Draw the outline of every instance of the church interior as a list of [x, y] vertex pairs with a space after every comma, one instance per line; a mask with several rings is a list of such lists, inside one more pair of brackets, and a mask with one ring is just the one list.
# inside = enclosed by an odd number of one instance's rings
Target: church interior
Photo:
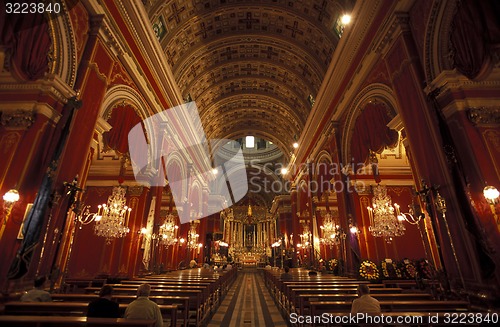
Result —
[[[121, 307], [127, 305], [140, 282], [150, 282], [166, 325], [227, 326], [292, 326], [292, 315], [349, 314], [358, 283], [367, 283], [386, 314], [442, 312], [497, 312], [500, 307], [500, 3], [494, 0], [113, 0], [52, 0], [33, 8], [3, 1], [0, 17], [0, 274], [0, 324], [16, 326], [56, 326], [57, 320], [46, 312], [64, 311], [62, 303], [87, 303], [102, 284], [113, 284]], [[24, 308], [18, 298], [42, 275], [54, 302], [44, 310], [40, 302]], [[79, 318], [60, 313], [61, 326], [86, 324], [84, 305]], [[309, 294], [279, 278], [287, 266], [294, 281], [308, 285]], [[126, 325], [126, 318], [100, 323]]]

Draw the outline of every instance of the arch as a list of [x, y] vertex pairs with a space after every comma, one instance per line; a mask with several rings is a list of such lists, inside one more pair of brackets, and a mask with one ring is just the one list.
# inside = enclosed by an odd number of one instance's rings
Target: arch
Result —
[[[226, 179], [222, 179], [218, 178], [220, 179], [215, 179], [215, 180], [211, 188], [211, 195], [216, 195], [225, 193], [223, 191], [226, 186], [227, 188]], [[245, 170], [245, 175], [246, 173], [246, 167], [242, 165], [234, 165], [226, 171], [226, 173], [228, 180], [231, 180], [231, 176], [242, 170]], [[233, 194], [238, 194], [241, 193], [234, 189], [232, 189]], [[241, 185], [236, 185], [239, 186]]]
[[[102, 119], [98, 124], [98, 141], [101, 149], [105, 149], [103, 137], [103, 134], [111, 129], [111, 127], [107, 122], [109, 119], [114, 108], [128, 105], [132, 108], [143, 121], [148, 116], [147, 105], [145, 101], [137, 91], [130, 87], [125, 85], [117, 85], [108, 89], [103, 100], [98, 117]], [[150, 144], [150, 148], [155, 149], [157, 140], [151, 137], [148, 138], [145, 132], [145, 134]], [[106, 121], [103, 125], [103, 120]]]
[[196, 206], [193, 205], [192, 210], [198, 214], [202, 213], [203, 210], [202, 205], [202, 186], [200, 182], [196, 179], [193, 181], [189, 183], [191, 183], [189, 193], [189, 201], [192, 205], [195, 202]]
[[322, 150], [317, 154], [316, 158], [313, 162], [317, 163], [316, 164], [315, 171], [314, 169], [315, 177], [318, 177], [320, 170], [320, 166], [319, 164], [323, 163], [332, 164], [333, 162], [332, 158], [330, 154], [327, 150]]
[[452, 63], [449, 54], [450, 38], [452, 20], [455, 15], [458, 4], [458, 0], [447, 0], [443, 1], [434, 1], [431, 9], [425, 34], [424, 45], [424, 55], [423, 60], [426, 79], [428, 86], [443, 71], [452, 69]]
[[[181, 196], [184, 199], [187, 195], [187, 183], [181, 182], [186, 179], [187, 175], [187, 165], [185, 164], [178, 151], [172, 151], [168, 156], [165, 164], [167, 177], [175, 181], [179, 181]], [[170, 187], [172, 188], [170, 181], [169, 182]], [[175, 204], [179, 208], [179, 204]]]
[[74, 87], [76, 79], [77, 61], [77, 51], [76, 46], [77, 44], [72, 26], [70, 21], [69, 12], [65, 2], [63, 0], [60, 4], [63, 6], [62, 15], [58, 15], [55, 17], [51, 17], [48, 22], [50, 32], [50, 36], [53, 42], [52, 49], [52, 58], [54, 58], [51, 64], [50, 73], [59, 76], [70, 88]]
[[309, 188], [307, 183], [303, 176], [297, 184], [297, 195], [298, 199], [297, 204], [297, 213], [301, 215], [302, 213], [306, 211], [306, 204], [308, 203], [309, 193]]
[[347, 115], [342, 133], [342, 137], [341, 144], [342, 144], [340, 161], [347, 165], [350, 161], [350, 145], [356, 120], [361, 113], [367, 103], [378, 101], [386, 104], [396, 115], [399, 111], [396, 99], [391, 88], [385, 84], [379, 83], [374, 83], [369, 85], [359, 92], [358, 96], [353, 100], [351, 105], [347, 111]]
[[314, 179], [315, 183], [317, 183], [316, 187], [318, 198], [320, 198], [324, 192], [328, 192], [330, 189], [330, 180], [332, 179], [335, 172], [333, 165], [333, 161], [331, 156], [329, 152], [325, 150], [323, 150], [318, 153], [316, 161], [314, 159], [315, 165], [314, 174]]
[[148, 105], [139, 93], [134, 89], [128, 86], [124, 85], [117, 85], [108, 89], [104, 97], [99, 116], [105, 119], [108, 117], [112, 109], [116, 106], [122, 104], [130, 104], [136, 110], [140, 117], [144, 119], [148, 117], [150, 114], [147, 109]]

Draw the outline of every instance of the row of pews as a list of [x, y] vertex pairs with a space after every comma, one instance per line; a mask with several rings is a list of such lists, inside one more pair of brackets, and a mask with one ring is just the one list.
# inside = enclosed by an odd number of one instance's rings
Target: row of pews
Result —
[[[292, 277], [282, 281], [280, 277], [282, 271], [273, 269], [263, 269], [265, 284], [286, 320], [301, 316], [304, 323], [315, 318], [319, 318], [313, 326], [332, 325], [330, 321], [343, 316], [349, 316], [353, 300], [357, 297], [357, 288], [360, 283], [370, 283], [366, 281], [361, 281], [351, 278], [335, 276], [327, 274], [313, 276], [309, 276], [307, 270], [298, 268], [290, 270]], [[387, 316], [422, 316], [428, 320], [431, 313], [435, 313], [442, 318], [444, 314], [453, 312], [460, 313], [469, 311], [469, 302], [457, 300], [441, 301], [433, 299], [432, 295], [416, 289], [399, 287], [396, 283], [371, 283], [369, 285], [372, 296], [380, 301], [382, 313]], [[321, 320], [321, 316], [326, 319]]]
[[[165, 326], [204, 326], [219, 305], [237, 276], [237, 269], [220, 272], [214, 272], [207, 269], [198, 268], [171, 272], [166, 274], [123, 280], [118, 284], [111, 284], [114, 290], [113, 300], [119, 303], [120, 311], [123, 317], [127, 305], [135, 299], [138, 286], [143, 283], [149, 283], [151, 287], [150, 299], [158, 304], [162, 313]], [[112, 325], [125, 326], [154, 326], [154, 321], [143, 321], [122, 319], [100, 318], [86, 318], [88, 303], [98, 298], [100, 288], [91, 283], [77, 281], [79, 285], [66, 288], [72, 292], [52, 294], [53, 302], [30, 302], [10, 301], [4, 304], [4, 315], [0, 315], [0, 326], [108, 326]]]

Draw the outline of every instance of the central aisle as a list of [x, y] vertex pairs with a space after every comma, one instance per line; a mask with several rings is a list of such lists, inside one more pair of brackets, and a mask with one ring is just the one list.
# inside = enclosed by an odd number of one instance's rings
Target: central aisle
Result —
[[238, 277], [209, 323], [207, 327], [235, 327], [244, 326], [248, 327], [259, 326], [287, 326], [268, 291], [265, 286], [262, 275], [255, 269], [247, 269], [238, 272]]

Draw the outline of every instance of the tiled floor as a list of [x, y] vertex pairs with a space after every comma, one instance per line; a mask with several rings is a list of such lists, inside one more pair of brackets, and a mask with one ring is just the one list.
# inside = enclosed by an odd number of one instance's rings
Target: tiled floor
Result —
[[265, 286], [262, 275], [255, 269], [247, 268], [238, 273], [238, 277], [207, 326], [210, 327], [216, 327], [220, 326], [227, 327], [237, 327], [241, 326], [246, 327], [260, 326], [264, 327], [281, 326], [286, 326], [286, 322], [283, 319], [271, 296]]

